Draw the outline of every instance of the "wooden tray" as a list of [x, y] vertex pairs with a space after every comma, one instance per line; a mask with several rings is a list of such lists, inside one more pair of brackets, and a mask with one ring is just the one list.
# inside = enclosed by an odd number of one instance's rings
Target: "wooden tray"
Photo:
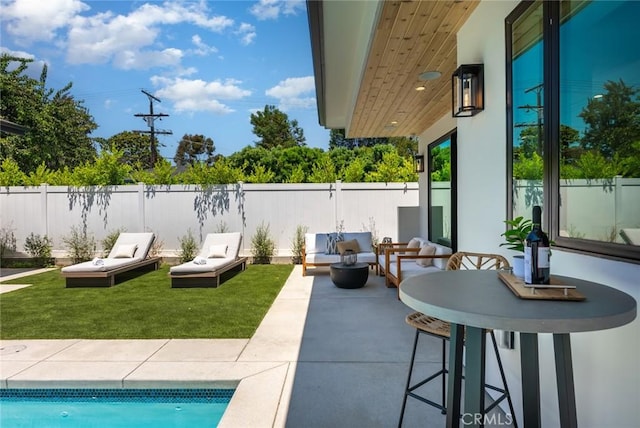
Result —
[[[516, 296], [523, 299], [542, 300], [580, 301], [584, 300], [587, 298], [574, 288], [542, 288], [526, 286], [523, 280], [510, 273], [502, 272], [498, 272], [498, 276], [509, 288]], [[563, 287], [552, 275], [550, 285], [556, 287]]]

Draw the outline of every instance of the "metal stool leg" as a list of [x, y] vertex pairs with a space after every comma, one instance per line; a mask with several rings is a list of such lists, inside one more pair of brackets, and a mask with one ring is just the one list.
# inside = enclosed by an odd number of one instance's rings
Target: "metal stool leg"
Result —
[[441, 368], [442, 374], [441, 384], [442, 392], [442, 408], [441, 412], [443, 415], [446, 414], [446, 376], [448, 373], [446, 366], [446, 348], [447, 340], [443, 338], [441, 339], [442, 347], [442, 370]]
[[503, 366], [501, 360], [497, 343], [494, 332], [492, 331], [490, 332], [493, 346], [501, 377], [502, 382], [504, 386], [504, 393], [506, 397], [513, 422], [514, 427], [518, 428], [513, 404], [506, 379]]
[[[415, 363], [415, 357], [417, 349], [418, 341], [420, 334], [426, 334], [438, 338], [442, 340], [442, 348], [443, 356], [445, 356], [447, 339], [441, 337], [418, 329], [416, 329], [416, 333], [407, 381], [401, 411], [398, 427], [400, 428], [402, 424], [408, 396], [414, 398], [424, 403], [428, 404], [441, 410], [442, 414], [446, 414], [446, 391], [445, 387], [446, 383], [446, 375], [448, 371], [446, 368], [446, 360], [443, 359], [441, 369], [423, 380], [411, 385], [412, 374]], [[413, 392], [413, 391], [438, 377], [438, 376], [442, 376], [443, 387], [442, 400], [442, 404], [432, 401]]]
[[406, 384], [403, 400], [400, 417], [398, 425], [398, 428], [401, 428], [402, 424], [408, 396], [409, 393], [412, 374], [417, 346], [420, 332], [417, 328], [414, 341], [413, 350], [410, 363], [409, 371]]

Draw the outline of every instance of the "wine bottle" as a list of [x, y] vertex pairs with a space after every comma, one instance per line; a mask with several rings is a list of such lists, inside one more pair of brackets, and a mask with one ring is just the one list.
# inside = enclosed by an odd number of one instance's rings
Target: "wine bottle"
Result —
[[550, 280], [550, 251], [548, 238], [541, 228], [541, 210], [540, 206], [533, 206], [532, 229], [526, 238], [525, 254], [524, 259], [524, 267], [525, 283], [530, 284], [549, 284]]

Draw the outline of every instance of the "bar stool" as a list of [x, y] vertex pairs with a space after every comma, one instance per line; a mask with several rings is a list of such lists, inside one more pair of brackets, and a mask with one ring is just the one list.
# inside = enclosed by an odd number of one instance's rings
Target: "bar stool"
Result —
[[[446, 365], [446, 351], [447, 343], [450, 339], [450, 323], [434, 317], [418, 312], [407, 315], [405, 322], [416, 329], [413, 348], [398, 427], [402, 426], [407, 399], [411, 397], [441, 410], [442, 414], [446, 414], [446, 376], [448, 372]], [[421, 334], [426, 334], [441, 339], [441, 346], [442, 361], [440, 370], [425, 378], [412, 384], [412, 378], [418, 341]], [[470, 269], [500, 269], [509, 267], [508, 261], [500, 255], [477, 253], [459, 252], [452, 255], [447, 264], [447, 270]], [[486, 330], [490, 334], [503, 386], [502, 388], [485, 383], [485, 388], [501, 393], [496, 400], [484, 410], [486, 414], [506, 398], [513, 420], [513, 425], [517, 428], [514, 409], [500, 357], [496, 339], [493, 330]], [[441, 403], [437, 403], [414, 391], [439, 377], [441, 377]]]

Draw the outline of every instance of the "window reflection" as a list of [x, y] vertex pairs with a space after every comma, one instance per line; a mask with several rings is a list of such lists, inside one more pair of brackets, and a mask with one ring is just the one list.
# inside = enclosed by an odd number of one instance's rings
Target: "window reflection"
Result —
[[637, 19], [640, 14], [640, 1], [565, 1], [561, 10], [563, 19], [560, 31], [560, 119], [561, 126], [560, 151], [560, 236], [608, 242], [640, 244], [629, 239], [630, 229], [640, 228], [640, 49], [636, 46], [639, 33]]
[[429, 175], [429, 240], [449, 247], [453, 249], [453, 220], [452, 216], [454, 212], [452, 205], [452, 140], [453, 134], [446, 136], [440, 140], [431, 144], [428, 149]]
[[[640, 1], [604, 1], [564, 0], [559, 3], [534, 2], [511, 21], [510, 45], [511, 67], [512, 216], [530, 217], [532, 205], [543, 205], [544, 200], [555, 201], [550, 211], [555, 237], [573, 239], [566, 245], [582, 249], [598, 248], [602, 252], [637, 256], [636, 249], [630, 246], [640, 246], [640, 51], [637, 47], [640, 31], [637, 20], [640, 15]], [[547, 23], [557, 21], [559, 16], [560, 26], [557, 43], [550, 39], [544, 43], [544, 35], [552, 33]], [[545, 99], [553, 101], [549, 107], [544, 105]], [[544, 188], [550, 191], [552, 195], [544, 195]], [[621, 252], [610, 244], [617, 244]], [[559, 64], [550, 58], [559, 58]], [[552, 153], [545, 153], [546, 146]]]
[[536, 2], [513, 25], [512, 49], [513, 55], [512, 69], [513, 73], [513, 143], [512, 157], [513, 175], [513, 218], [520, 216], [530, 219], [533, 205], [543, 206], [543, 180], [544, 104], [543, 68], [544, 64], [542, 36], [543, 32], [543, 2]]

